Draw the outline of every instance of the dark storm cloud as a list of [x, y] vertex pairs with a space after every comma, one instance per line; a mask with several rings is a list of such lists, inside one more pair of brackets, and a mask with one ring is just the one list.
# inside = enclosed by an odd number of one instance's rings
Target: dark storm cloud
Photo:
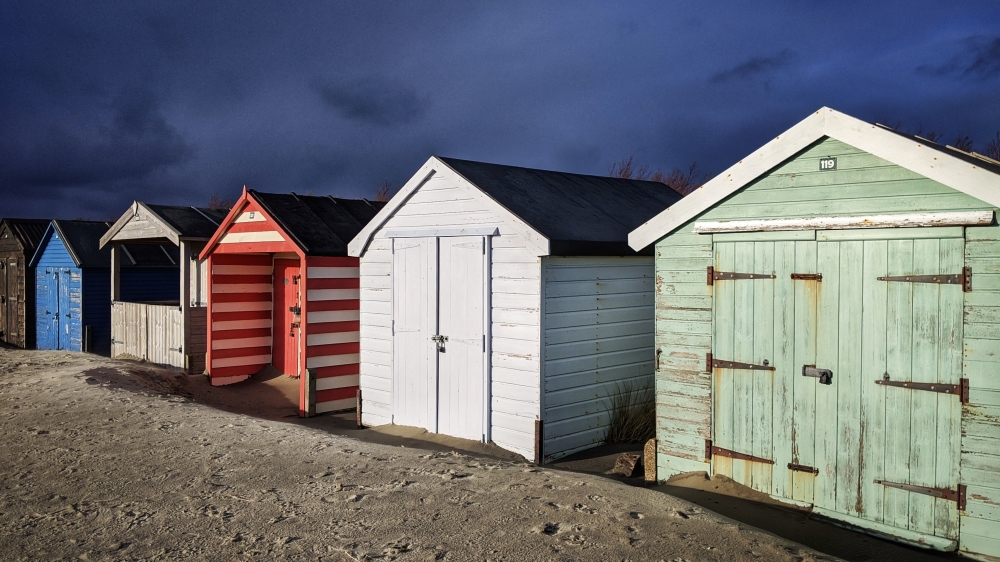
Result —
[[145, 91], [133, 91], [120, 96], [113, 102], [110, 119], [104, 120], [84, 116], [74, 130], [62, 123], [54, 123], [38, 130], [27, 131], [22, 135], [2, 135], [0, 146], [7, 157], [7, 162], [0, 170], [0, 182], [27, 187], [53, 187], [80, 184], [84, 185], [128, 179], [141, 180], [159, 169], [187, 162], [194, 156], [194, 150], [164, 118], [152, 93]]
[[[995, 102], [999, 3], [959, 3], [943, 12], [933, 0], [896, 0], [876, 3], [845, 0], [836, 11], [821, 3], [769, 1], [720, 7], [639, 0], [622, 4], [560, 0], [549, 2], [333, 2], [308, 0], [280, 4], [229, 1], [149, 3], [110, 0], [97, 4], [52, 0], [48, 2], [0, 2], [0, 215], [116, 217], [135, 199], [164, 204], [205, 204], [213, 192], [231, 199], [245, 185], [260, 190], [370, 197], [386, 178], [400, 186], [433, 154], [590, 174], [606, 174], [612, 162], [629, 155], [652, 169], [686, 168], [695, 159], [704, 170], [719, 172], [823, 105], [865, 118], [986, 140], [1000, 127], [1000, 110]], [[921, 63], [941, 73], [913, 72]]]
[[718, 83], [747, 80], [767, 75], [776, 70], [787, 67], [793, 62], [794, 54], [790, 49], [785, 49], [774, 55], [765, 57], [754, 57], [740, 64], [711, 76], [711, 82]]
[[414, 90], [392, 81], [380, 78], [370, 78], [363, 81], [343, 84], [318, 83], [314, 86], [325, 103], [339, 112], [343, 117], [363, 123], [384, 126], [393, 126], [410, 123], [417, 120], [425, 114], [427, 102], [419, 98]]
[[959, 76], [979, 80], [989, 80], [1000, 77], [1000, 36], [989, 37], [979, 36], [966, 38], [958, 48], [959, 52], [952, 57], [948, 62], [936, 65], [930, 64], [924, 64], [917, 67], [918, 72], [939, 76]]

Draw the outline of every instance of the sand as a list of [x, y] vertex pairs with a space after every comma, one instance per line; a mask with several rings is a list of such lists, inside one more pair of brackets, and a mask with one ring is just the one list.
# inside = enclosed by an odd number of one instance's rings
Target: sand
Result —
[[240, 560], [244, 559], [343, 560], [823, 560], [835, 559], [666, 494], [595, 475], [537, 467], [495, 448], [462, 452], [445, 438], [433, 443], [417, 430], [400, 428], [388, 432], [351, 429], [353, 414], [301, 420], [294, 416], [294, 382], [280, 376], [228, 388], [211, 388], [203, 378], [90, 355], [49, 352], [0, 350], [0, 557], [5, 560], [69, 559], [100, 560]]

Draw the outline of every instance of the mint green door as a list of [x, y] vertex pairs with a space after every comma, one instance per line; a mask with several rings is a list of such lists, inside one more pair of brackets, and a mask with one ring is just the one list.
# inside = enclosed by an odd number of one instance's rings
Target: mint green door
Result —
[[[713, 359], [758, 366], [713, 369], [713, 445], [720, 450], [712, 456], [713, 470], [762, 492], [808, 504], [857, 524], [955, 540], [958, 534], [957, 502], [934, 495], [933, 490], [958, 490], [961, 405], [958, 395], [894, 386], [890, 382], [920, 382], [959, 386], [962, 368], [962, 320], [963, 294], [961, 285], [879, 280], [884, 277], [961, 273], [964, 260], [963, 238], [866, 239], [854, 231], [819, 233], [819, 241], [716, 242], [715, 272], [775, 276], [770, 277], [718, 279], [713, 284], [715, 307]], [[802, 373], [807, 364], [832, 371], [830, 384]], [[896, 485], [920, 488], [915, 492]]]

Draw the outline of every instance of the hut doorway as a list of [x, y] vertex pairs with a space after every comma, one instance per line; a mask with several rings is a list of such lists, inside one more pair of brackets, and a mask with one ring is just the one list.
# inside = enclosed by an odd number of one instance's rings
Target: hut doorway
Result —
[[393, 348], [393, 420], [396, 424], [422, 427], [430, 431], [468, 439], [487, 440], [488, 385], [486, 337], [487, 318], [486, 296], [489, 289], [485, 256], [486, 240], [482, 237], [450, 237], [397, 238], [393, 240], [392, 274], [394, 343]]
[[273, 366], [284, 374], [297, 378], [301, 372], [300, 357], [301, 311], [301, 294], [300, 289], [301, 269], [299, 260], [283, 259], [274, 259], [274, 297], [275, 301], [274, 320]]

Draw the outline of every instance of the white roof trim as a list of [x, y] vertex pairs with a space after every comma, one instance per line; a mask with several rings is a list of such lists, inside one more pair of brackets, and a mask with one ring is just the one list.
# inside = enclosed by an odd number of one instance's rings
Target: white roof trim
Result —
[[176, 245], [180, 246], [180, 233], [168, 223], [160, 216], [143, 203], [139, 201], [134, 201], [132, 205], [114, 224], [104, 236], [100, 240], [99, 248], [102, 248], [110, 242], [114, 240], [118, 233], [130, 222], [134, 219], [139, 207], [145, 210], [156, 221], [157, 225], [163, 229], [165, 237]]
[[706, 234], [736, 232], [752, 232], [855, 229], [959, 226], [976, 226], [991, 225], [994, 217], [994, 211], [980, 211], [894, 214], [859, 216], [844, 216], [718, 221], [699, 221], [694, 223], [693, 232], [699, 234]]
[[841, 141], [990, 204], [1000, 207], [1000, 175], [928, 146], [919, 140], [902, 136], [876, 125], [870, 124], [832, 109], [824, 107], [800, 122], [711, 180], [701, 187], [629, 234], [629, 245], [634, 249], [639, 250], [655, 242], [702, 213], [814, 142], [825, 136]]
[[467, 180], [433, 155], [383, 208], [358, 234], [348, 245], [348, 256], [359, 257], [363, 255], [371, 241], [378, 232], [395, 213], [400, 208], [429, 180], [436, 175], [451, 175], [458, 184], [470, 187], [475, 195], [496, 209], [497, 213], [501, 218], [502, 223], [521, 236], [532, 249], [540, 256], [549, 255], [549, 242], [547, 238], [489, 196], [477, 186]]
[[399, 230], [388, 230], [382, 231], [378, 237], [383, 238], [408, 238], [431, 237], [448, 237], [471, 236], [494, 236], [499, 235], [499, 227], [476, 227], [474, 228], [431, 228]]

